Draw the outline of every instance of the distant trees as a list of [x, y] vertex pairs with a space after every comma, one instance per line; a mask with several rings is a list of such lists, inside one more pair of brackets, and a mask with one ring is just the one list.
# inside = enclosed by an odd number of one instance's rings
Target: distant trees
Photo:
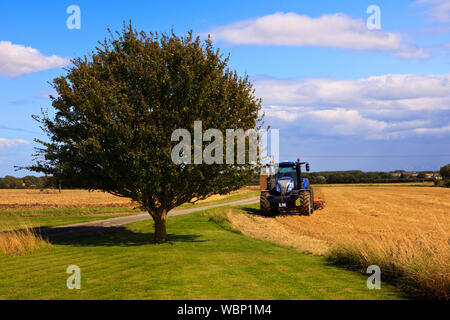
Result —
[[423, 181], [427, 178], [426, 177], [425, 173], [421, 172], [419, 174], [418, 172], [417, 179]]
[[450, 164], [448, 164], [440, 168], [440, 175], [441, 175], [443, 179], [450, 179]]
[[[309, 178], [312, 184], [329, 184], [358, 183], [387, 183], [425, 181], [432, 181], [436, 179], [428, 175], [436, 172], [419, 172], [416, 177], [411, 176], [401, 175], [402, 171], [394, 172], [365, 172], [355, 170], [351, 171], [332, 171], [324, 172], [302, 173]], [[16, 178], [9, 175], [4, 178], [0, 178], [0, 188], [58, 188], [59, 181], [51, 176], [40, 177], [28, 176], [21, 178]], [[446, 165], [444, 170], [440, 172], [441, 176], [444, 172], [443, 180], [436, 180], [436, 185], [443, 186], [450, 180], [449, 176], [445, 175], [450, 165]], [[259, 173], [255, 172], [249, 182], [252, 185], [259, 185]], [[64, 183], [62, 188], [78, 188], [79, 186]]]
[[389, 183], [415, 181], [423, 181], [428, 180], [432, 182], [433, 178], [428, 178], [424, 171], [415, 176], [411, 174], [403, 174], [392, 172], [365, 172], [357, 170], [352, 170], [350, 171], [328, 171], [308, 173], [304, 173], [305, 176], [309, 178], [312, 184], [326, 184], [363, 183]]
[[23, 189], [28, 188], [37, 189], [48, 188], [52, 188], [56, 187], [56, 185], [51, 177], [44, 176], [40, 177], [30, 176], [26, 176], [22, 178], [18, 178], [11, 176], [5, 176], [4, 178], [0, 178], [0, 189]]
[[447, 164], [440, 168], [440, 175], [442, 176], [442, 180], [441, 181], [437, 181], [435, 182], [436, 186], [445, 187], [450, 188], [450, 164]]

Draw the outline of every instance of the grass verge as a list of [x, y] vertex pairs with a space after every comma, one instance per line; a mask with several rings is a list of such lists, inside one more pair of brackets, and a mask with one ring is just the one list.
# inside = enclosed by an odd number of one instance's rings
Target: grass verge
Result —
[[[406, 239], [396, 239], [393, 236], [392, 239], [374, 240], [370, 242], [353, 239], [351, 243], [335, 245], [327, 254], [327, 260], [337, 265], [341, 265], [353, 269], [358, 269], [364, 272], [369, 265], [378, 265], [382, 271], [382, 276], [383, 280], [390, 282], [409, 294], [418, 298], [425, 299], [437, 299], [448, 300], [450, 297], [450, 255], [449, 257], [450, 249], [448, 242], [436, 246], [435, 239], [433, 243], [425, 238], [413, 241]], [[435, 248], [440, 246], [444, 247], [437, 249]]]
[[253, 191], [249, 192], [232, 195], [222, 199], [198, 202], [193, 204], [189, 203], [182, 204], [181, 206], [177, 207], [178, 208], [187, 208], [200, 207], [215, 204], [227, 203], [228, 202], [235, 201], [247, 198], [258, 196], [260, 195], [260, 191]]
[[0, 233], [0, 253], [6, 255], [20, 256], [31, 252], [39, 248], [44, 247], [49, 245], [49, 243], [27, 226], [23, 226], [21, 230], [16, 230], [4, 232]]

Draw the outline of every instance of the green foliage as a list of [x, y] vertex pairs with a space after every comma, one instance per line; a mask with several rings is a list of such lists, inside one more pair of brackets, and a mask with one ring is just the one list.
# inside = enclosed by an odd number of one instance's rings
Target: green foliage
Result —
[[309, 177], [311, 184], [342, 184], [355, 183], [353, 184], [362, 183], [384, 183], [407, 182], [411, 182], [419, 180], [421, 181], [426, 180], [433, 180], [433, 178], [429, 179], [425, 177], [425, 172], [421, 172], [415, 177], [411, 176], [409, 177], [401, 175], [402, 176], [396, 176], [392, 174], [395, 172], [365, 172], [357, 170], [351, 170], [349, 171], [328, 171], [308, 173], [303, 173], [305, 177]]
[[443, 179], [450, 179], [450, 164], [448, 164], [440, 168], [440, 175], [441, 175]]
[[435, 186], [440, 187], [445, 187], [450, 188], [450, 179], [448, 180], [436, 180], [435, 182]]
[[175, 129], [184, 128], [193, 133], [194, 120], [202, 120], [204, 130], [214, 128], [223, 132], [227, 129], [259, 129], [262, 120], [259, 116], [261, 101], [255, 98], [253, 88], [247, 77], [241, 77], [227, 68], [228, 58], [224, 58], [213, 46], [209, 39], [203, 43], [190, 32], [187, 36], [148, 34], [134, 30], [130, 24], [114, 37], [103, 42], [90, 55], [72, 60], [73, 65], [67, 69], [67, 75], [54, 79], [53, 86], [57, 93], [57, 97], [52, 97], [52, 105], [56, 112], [53, 120], [46, 113], [36, 118], [49, 137], [50, 142], [39, 141], [43, 146], [36, 155], [45, 157], [28, 169], [52, 175], [63, 183], [80, 187], [103, 190], [116, 195], [129, 197], [136, 201], [156, 219], [164, 219], [167, 211], [194, 198], [203, 199], [213, 194], [224, 194], [243, 186], [250, 178], [254, 169], [251, 164], [237, 165], [175, 165], [171, 159], [171, 151], [175, 143], [171, 141], [171, 134]]
[[26, 176], [22, 178], [18, 178], [11, 176], [5, 176], [4, 178], [0, 178], [0, 189], [26, 189], [24, 188], [39, 189], [52, 187], [56, 187], [50, 177], [43, 176], [39, 177], [31, 176]]

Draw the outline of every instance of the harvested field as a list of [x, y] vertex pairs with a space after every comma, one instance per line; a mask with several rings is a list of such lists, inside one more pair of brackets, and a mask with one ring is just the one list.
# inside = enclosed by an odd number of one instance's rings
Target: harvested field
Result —
[[0, 189], [0, 210], [36, 209], [55, 209], [78, 208], [113, 207], [129, 207], [134, 205], [129, 198], [125, 198], [117, 197], [101, 191], [94, 191], [90, 192], [86, 190], [64, 190], [60, 193], [56, 190], [46, 190], [42, 191], [34, 189]]
[[[305, 236], [325, 241], [330, 245], [350, 237], [354, 239], [364, 239], [381, 238], [395, 234], [400, 238], [408, 238], [422, 236], [438, 241], [447, 241], [450, 234], [450, 189], [440, 188], [412, 187], [335, 187], [331, 188], [316, 188], [316, 193], [326, 201], [325, 209], [317, 211], [311, 216], [280, 216], [273, 218], [266, 218], [258, 216], [251, 216], [243, 217], [238, 215], [232, 217], [233, 224], [247, 233], [255, 235], [259, 233], [267, 233], [268, 229], [275, 228], [280, 232]], [[266, 224], [267, 229], [259, 230]], [[252, 228], [257, 229], [261, 232], [254, 232]]]
[[[311, 216], [281, 216], [274, 218], [266, 218], [255, 215], [231, 215], [231, 221], [233, 226], [239, 229], [245, 234], [266, 240], [270, 240], [316, 254], [322, 254], [327, 251], [324, 247], [332, 248], [336, 259], [347, 259], [347, 262], [357, 264], [382, 264], [394, 275], [398, 275], [420, 284], [421, 288], [417, 289], [438, 297], [448, 297], [450, 288], [450, 189], [423, 187], [343, 187], [316, 188], [316, 192], [326, 201], [326, 208], [316, 212]], [[347, 255], [354, 255], [351, 259]]]
[[[127, 198], [118, 197], [107, 193], [99, 191], [94, 191], [90, 192], [86, 190], [63, 190], [60, 194], [58, 190], [50, 189], [41, 191], [34, 189], [0, 189], [0, 210], [26, 210], [31, 209], [35, 210], [42, 209], [69, 209], [74, 208], [125, 207], [132, 207], [138, 205]], [[227, 195], [214, 195], [204, 200], [198, 201], [198, 203], [225, 199], [231, 195], [236, 195], [256, 191], [260, 188], [251, 186], [239, 189]]]

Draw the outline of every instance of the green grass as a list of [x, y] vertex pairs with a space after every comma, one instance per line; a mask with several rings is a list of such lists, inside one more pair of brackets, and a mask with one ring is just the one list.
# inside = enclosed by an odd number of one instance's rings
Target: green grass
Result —
[[125, 216], [129, 214], [112, 214], [110, 215], [103, 215], [81, 216], [32, 216], [28, 217], [18, 216], [1, 216], [0, 223], [0, 232], [10, 230], [14, 230], [23, 229], [25, 226], [29, 228], [35, 228], [52, 227], [91, 221], [100, 220], [122, 216]]
[[[168, 223], [169, 240], [162, 244], [153, 243], [153, 221], [135, 222], [124, 227], [53, 240], [51, 246], [39, 249], [31, 254], [19, 257], [0, 255], [0, 299], [397, 299], [405, 297], [396, 288], [382, 283], [382, 290], [367, 290], [366, 277], [361, 274], [329, 265], [325, 258], [302, 254], [293, 249], [247, 237], [237, 232], [232, 232], [226, 220], [218, 218], [229, 206], [169, 218]], [[81, 267], [81, 290], [70, 290], [66, 288], [66, 268], [73, 264]]]
[[139, 212], [139, 209], [132, 207], [99, 207], [95, 208], [75, 208], [53, 209], [33, 209], [11, 210], [0, 210], [0, 217], [2, 218], [6, 216], [24, 216], [28, 217], [33, 216], [43, 216], [41, 215], [50, 216], [58, 216], [81, 215], [95, 214], [106, 213], [112, 213], [135, 212]]

